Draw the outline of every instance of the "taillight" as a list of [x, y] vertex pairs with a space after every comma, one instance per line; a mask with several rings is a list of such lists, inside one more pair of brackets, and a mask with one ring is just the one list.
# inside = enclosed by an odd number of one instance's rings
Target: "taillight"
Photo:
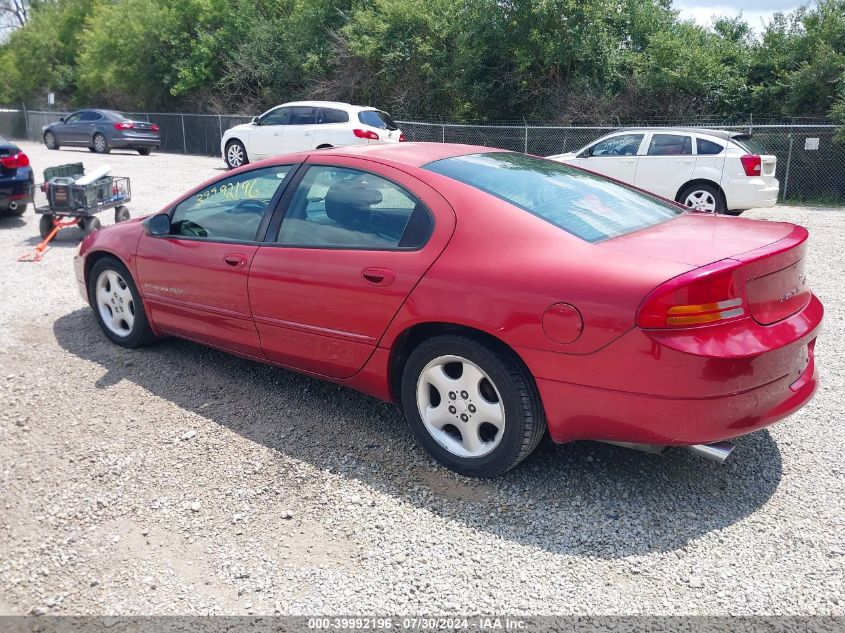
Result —
[[358, 138], [368, 139], [373, 140], [379, 140], [378, 134], [370, 130], [354, 129], [353, 134]]
[[404, 133], [400, 133], [399, 140], [399, 142], [406, 142], [406, 137]]
[[748, 154], [740, 157], [746, 176], [757, 176], [761, 175], [762, 167], [762, 163], [761, 156]]
[[30, 165], [29, 157], [24, 152], [18, 152], [18, 153], [5, 157], [0, 158], [0, 163], [4, 168], [14, 169], [26, 167]]
[[136, 125], [132, 122], [123, 121], [125, 122], [119, 122], [114, 124], [114, 128], [118, 130], [132, 129]]
[[642, 328], [679, 328], [712, 324], [741, 318], [747, 316], [744, 275], [737, 262], [730, 260], [723, 261], [691, 271], [664, 283], [647, 296], [637, 315], [637, 324]]
[[159, 126], [155, 124], [151, 124], [151, 131], [154, 132], [158, 133], [160, 130]]

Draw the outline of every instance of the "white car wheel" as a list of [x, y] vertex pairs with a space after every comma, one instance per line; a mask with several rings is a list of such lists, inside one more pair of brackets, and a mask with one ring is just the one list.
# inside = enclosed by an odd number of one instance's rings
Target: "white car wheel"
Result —
[[711, 213], [716, 213], [717, 209], [717, 201], [714, 195], [709, 191], [701, 189], [697, 189], [688, 193], [683, 202], [684, 205], [697, 211]]

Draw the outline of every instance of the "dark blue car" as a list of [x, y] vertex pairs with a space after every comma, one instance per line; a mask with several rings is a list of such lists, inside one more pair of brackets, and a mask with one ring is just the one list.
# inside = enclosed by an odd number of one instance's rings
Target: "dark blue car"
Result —
[[143, 155], [147, 155], [154, 149], [158, 149], [161, 144], [161, 137], [159, 128], [156, 124], [135, 119], [128, 115], [110, 110], [87, 109], [75, 112], [43, 128], [42, 135], [45, 146], [49, 149], [58, 149], [62, 146], [77, 146], [88, 147], [90, 151], [98, 153], [108, 153], [113, 149], [132, 149]]
[[0, 215], [22, 215], [26, 209], [27, 205], [32, 199], [32, 192], [34, 184], [33, 170], [30, 166], [28, 157], [14, 144], [0, 137]]

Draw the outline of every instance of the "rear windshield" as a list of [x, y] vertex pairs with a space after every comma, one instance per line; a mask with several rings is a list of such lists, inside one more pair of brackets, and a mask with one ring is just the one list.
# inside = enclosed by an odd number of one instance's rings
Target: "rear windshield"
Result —
[[765, 148], [750, 136], [736, 136], [731, 138], [732, 142], [748, 153], [762, 155], [768, 154]]
[[373, 110], [368, 111], [361, 111], [358, 115], [359, 121], [364, 124], [380, 129], [393, 130], [397, 130], [398, 127], [389, 114], [385, 112]]
[[516, 153], [492, 152], [441, 159], [425, 165], [426, 169], [465, 183], [517, 206], [586, 241], [594, 243], [649, 227], [671, 219], [682, 213], [682, 209], [606, 179], [560, 163]]

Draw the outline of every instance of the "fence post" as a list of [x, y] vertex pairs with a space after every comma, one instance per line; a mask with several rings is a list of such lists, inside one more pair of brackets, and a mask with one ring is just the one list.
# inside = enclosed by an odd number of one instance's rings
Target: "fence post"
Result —
[[789, 144], [787, 160], [785, 172], [784, 183], [783, 200], [786, 200], [788, 188], [790, 168], [793, 146], [794, 138], [794, 134], [790, 132], [789, 137]]
[[528, 128], [527, 123], [524, 118], [523, 120], [524, 128], [524, 153], [527, 154], [528, 152]]
[[30, 137], [30, 130], [28, 114], [25, 103], [22, 104], [25, 124], [25, 133], [27, 140], [31, 140]]
[[186, 136], [184, 122], [184, 114], [180, 114], [182, 134], [183, 138], [183, 153], [187, 155], [187, 151]]

